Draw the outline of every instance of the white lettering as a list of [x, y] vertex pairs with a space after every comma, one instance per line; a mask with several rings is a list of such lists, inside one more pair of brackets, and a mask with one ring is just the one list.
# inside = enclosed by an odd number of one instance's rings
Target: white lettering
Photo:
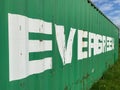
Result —
[[[9, 79], [10, 81], [22, 79], [30, 75], [38, 73], [41, 73], [49, 69], [52, 69], [52, 57], [47, 57], [43, 59], [37, 60], [29, 61], [29, 52], [38, 52], [52, 50], [52, 42], [51, 40], [42, 42], [40, 44], [39, 40], [28, 40], [28, 34], [30, 31], [34, 33], [36, 33], [51, 34], [52, 30], [52, 25], [53, 24], [42, 21], [44, 25], [43, 24], [44, 30], [40, 31], [39, 32], [39, 28], [42, 28], [42, 26], [39, 26], [39, 23], [41, 23], [41, 20], [33, 19], [28, 18], [24, 16], [15, 14], [8, 14], [9, 22], [9, 41], [9, 70], [10, 74]], [[46, 26], [49, 26], [49, 28], [47, 27], [46, 29]], [[30, 24], [29, 26], [27, 25]], [[48, 46], [49, 45], [51, 46]]]
[[103, 51], [102, 49], [103, 53], [106, 52], [106, 36], [103, 36], [102, 44], [103, 46]]
[[[47, 70], [52, 69], [52, 56], [46, 56], [45, 58], [37, 60], [33, 58], [32, 59], [34, 60], [29, 60], [31, 55], [30, 54], [40, 53], [51, 52], [53, 48], [52, 47], [52, 40], [49, 40], [50, 38], [47, 40], [38, 40], [40, 36], [39, 36], [37, 40], [32, 40], [28, 38], [31, 33], [35, 35], [47, 35], [51, 36], [52, 34], [52, 24], [53, 23], [44, 21], [45, 20], [35, 19], [29, 18], [25, 16], [14, 14], [8, 14], [8, 18], [9, 22], [8, 21], [9, 43], [9, 73], [10, 71], [9, 77], [9, 81], [17, 80], [25, 78], [33, 74], [41, 73]], [[114, 38], [102, 35], [89, 32], [88, 31], [78, 30], [77, 36], [78, 34], [77, 49], [77, 58], [78, 60], [82, 60], [82, 59], [97, 55], [99, 55], [108, 51], [114, 50]], [[64, 26], [55, 24], [55, 29], [56, 39], [58, 47], [58, 50], [60, 54], [63, 64], [64, 65], [68, 64], [72, 62], [73, 46], [74, 39], [76, 31], [76, 29], [72, 28], [70, 28], [70, 30], [67, 41], [65, 37], [66, 35], [64, 31]]]
[[71, 63], [72, 57], [72, 51], [73, 41], [76, 30], [76, 29], [71, 28], [70, 30], [69, 39], [68, 37], [67, 47], [65, 44], [65, 37], [64, 30], [64, 26], [59, 25], [55, 25], [56, 35], [57, 42], [59, 51], [64, 65], [70, 63]]
[[102, 36], [98, 34], [97, 33], [95, 40], [95, 42], [96, 46], [94, 47], [95, 53], [94, 55], [101, 54], [103, 49], [102, 48]]
[[89, 57], [93, 56], [92, 55], [92, 48], [94, 52], [94, 54], [96, 54], [96, 50], [95, 52], [94, 47], [96, 47], [96, 43], [94, 42], [97, 40], [93, 40], [97, 38], [95, 37], [96, 35], [96, 34], [89, 32]]
[[88, 32], [86, 31], [78, 30], [78, 60], [80, 60], [86, 58], [87, 58], [88, 53], [87, 55], [88, 52], [87, 51], [83, 51], [83, 48], [87, 48], [87, 43], [88, 45], [87, 41], [83, 41], [84, 38], [87, 38], [88, 34]]

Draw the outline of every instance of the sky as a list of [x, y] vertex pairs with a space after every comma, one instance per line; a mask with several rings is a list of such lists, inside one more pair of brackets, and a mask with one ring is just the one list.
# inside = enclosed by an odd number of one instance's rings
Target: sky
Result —
[[115, 24], [120, 28], [120, 0], [92, 0], [92, 1], [104, 14]]

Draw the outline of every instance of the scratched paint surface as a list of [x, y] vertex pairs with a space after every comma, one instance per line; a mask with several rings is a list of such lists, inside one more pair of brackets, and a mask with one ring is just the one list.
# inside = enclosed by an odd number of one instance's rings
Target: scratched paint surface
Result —
[[[1, 12], [0, 19], [0, 38], [1, 42], [0, 47], [1, 52], [0, 53], [0, 72], [1, 70], [0, 77], [0, 90], [88, 90], [94, 82], [100, 78], [105, 70], [111, 65], [118, 59], [118, 29], [107, 19], [102, 15], [86, 0], [33, 0], [22, 0], [18, 1], [10, 0], [11, 1], [5, 0], [1, 0], [3, 1], [0, 5], [0, 14]], [[78, 32], [78, 29], [114, 38], [114, 50], [108, 51], [109, 52], [99, 54], [94, 56], [92, 51], [92, 56], [78, 61], [78, 34], [74, 32], [74, 28]], [[25, 63], [19, 65], [18, 61], [16, 67], [18, 66], [21, 71], [19, 74], [23, 74], [21, 73], [24, 72], [23, 78], [16, 78], [13, 80], [15, 73], [10, 80], [10, 53], [9, 54], [10, 48], [10, 35], [14, 36], [18, 34], [17, 38], [12, 37], [12, 41], [19, 45], [18, 50], [22, 50], [17, 53], [25, 59], [19, 58], [17, 60], [27, 60], [36, 64], [29, 64], [29, 68], [33, 68], [31, 69], [21, 69], [28, 66], [24, 66]], [[66, 64], [64, 65], [63, 59], [60, 53], [58, 46], [56, 35], [56, 31], [55, 25], [60, 25], [64, 26], [64, 30], [65, 42], [62, 46], [66, 45], [69, 40], [69, 35], [75, 39], [72, 41], [70, 40], [73, 45], [67, 48], [72, 48], [72, 52], [71, 63]], [[9, 21], [9, 14], [14, 14], [19, 15], [30, 18], [29, 20], [26, 20], [26, 18], [24, 18], [26, 22], [22, 23], [21, 22], [11, 23], [15, 29], [15, 25], [18, 25], [15, 30], [17, 29], [22, 31], [24, 29], [24, 33], [22, 38], [28, 39], [28, 43], [20, 38], [22, 36], [18, 33], [14, 33], [18, 31], [10, 32], [13, 34], [9, 34], [9, 26], [10, 28]], [[29, 44], [28, 47], [20, 48], [19, 43], [23, 43]], [[35, 63], [39, 60], [41, 64], [42, 60], [46, 60], [44, 63], [44, 69], [41, 65], [39, 68], [39, 63]], [[39, 23], [44, 30], [40, 28], [36, 28]], [[25, 56], [23, 52], [29, 52], [29, 54]], [[68, 53], [68, 58], [71, 53]], [[73, 31], [70, 35], [71, 29]], [[17, 50], [16, 47], [13, 47], [14, 45], [12, 47]], [[27, 21], [29, 21], [29, 26], [27, 22]], [[85, 41], [89, 41], [86, 38]], [[35, 73], [39, 71], [41, 73]], [[52, 24], [52, 28], [50, 31], [51, 26]], [[39, 48], [38, 44], [41, 46]], [[26, 70], [31, 70], [27, 72]], [[28, 30], [28, 34], [26, 33]], [[40, 32], [40, 34], [37, 33]], [[84, 34], [86, 37], [85, 33]], [[20, 41], [17, 40], [22, 40]]]

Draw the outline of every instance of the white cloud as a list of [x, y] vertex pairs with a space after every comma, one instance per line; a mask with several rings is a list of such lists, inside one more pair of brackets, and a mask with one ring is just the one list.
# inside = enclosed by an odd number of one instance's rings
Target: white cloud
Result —
[[112, 17], [116, 16], [120, 16], [120, 10], [115, 10], [110, 12], [109, 11], [108, 16], [112, 16]]
[[113, 18], [113, 22], [117, 23], [116, 24], [116, 25], [120, 25], [120, 17], [118, 16], [117, 16]]
[[120, 0], [92, 0], [93, 2], [94, 3], [95, 3], [100, 10], [105, 13], [108, 18], [120, 28]]
[[113, 10], [113, 4], [109, 4], [105, 3], [106, 4], [102, 4], [100, 7], [100, 10], [104, 12], [107, 11]]
[[116, 10], [112, 12], [115, 14], [120, 14], [120, 10]]
[[109, 0], [91, 0], [95, 3], [96, 3], [100, 4], [108, 1]]
[[120, 28], [120, 16], [119, 15], [117, 16], [111, 17], [113, 16], [108, 16], [109, 19]]
[[120, 28], [120, 10], [116, 10], [112, 11], [109, 15], [108, 13], [108, 16], [111, 20], [113, 22]]
[[115, 0], [114, 2], [115, 4], [119, 4], [120, 6], [120, 0]]

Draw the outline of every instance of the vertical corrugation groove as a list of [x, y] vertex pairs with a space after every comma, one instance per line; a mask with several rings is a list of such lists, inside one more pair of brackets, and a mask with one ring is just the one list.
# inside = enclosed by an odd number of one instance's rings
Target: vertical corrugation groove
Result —
[[[92, 3], [88, 2], [88, 0], [19, 0], [21, 1], [15, 0], [9, 0], [9, 2], [7, 2], [8, 0], [2, 2], [4, 3], [0, 3], [0, 14], [1, 12], [0, 21], [0, 30], [1, 28], [0, 35], [1, 42], [0, 51], [1, 49], [0, 56], [0, 61], [1, 59], [0, 67], [1, 71], [0, 78], [0, 90], [88, 90], [96, 80], [97, 80], [102, 76], [104, 71], [107, 70], [108, 66], [114, 64], [115, 60], [116, 62], [118, 58], [118, 28], [105, 17]], [[52, 40], [52, 69], [47, 70], [41, 73], [37, 73], [27, 76], [24, 78], [17, 80], [9, 81], [9, 65], [8, 67], [9, 61], [9, 57], [8, 53], [9, 49], [8, 41], [9, 41], [8, 35], [9, 29], [8, 30], [9, 25], [8, 20], [8, 13], [24, 16], [26, 18], [25, 21], [25, 26], [26, 30], [30, 30], [30, 21], [27, 19], [29, 18], [33, 20], [39, 20], [52, 23], [52, 36], [51, 34]], [[80, 60], [78, 60], [78, 30], [88, 31], [88, 37], [84, 40], [88, 41], [89, 36], [89, 32], [106, 36], [113, 37], [115, 41], [115, 48], [114, 50], [97, 55]], [[56, 37], [56, 30], [55, 25], [59, 25], [64, 26], [65, 43], [67, 47], [67, 43], [69, 36], [70, 32], [70, 28], [72, 28], [76, 29], [75, 37], [74, 38], [72, 50], [73, 50], [72, 59], [71, 63], [64, 65], [59, 50]], [[29, 67], [27, 63], [26, 65], [26, 73], [30, 72], [29, 71]], [[89, 54], [89, 50], [87, 46], [88, 55]], [[45, 23], [42, 23], [42, 27], [43, 27]], [[45, 61], [43, 66], [44, 68], [45, 66]], [[17, 26], [19, 23], [18, 21], [18, 24], [16, 23]]]

